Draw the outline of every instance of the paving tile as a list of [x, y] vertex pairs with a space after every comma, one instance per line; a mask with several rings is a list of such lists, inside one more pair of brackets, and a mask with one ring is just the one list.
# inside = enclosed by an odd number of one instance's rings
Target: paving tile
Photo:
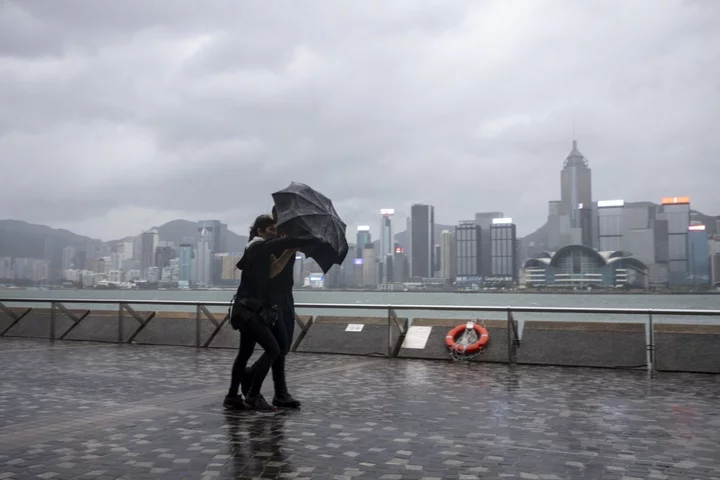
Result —
[[[288, 357], [288, 378], [293, 393], [304, 402], [302, 410], [265, 414], [223, 411], [220, 404], [227, 387], [234, 351], [133, 345], [54, 349], [45, 341], [0, 339], [3, 361], [13, 368], [4, 368], [0, 392], [0, 480], [22, 478], [105, 480], [203, 478], [379, 479], [512, 478], [554, 480], [570, 478], [625, 479], [720, 479], [720, 456], [715, 443], [719, 437], [720, 375], [664, 374], [650, 382], [643, 371], [492, 365], [460, 365], [452, 363], [293, 354]], [[15, 341], [34, 349], [13, 348]], [[271, 380], [263, 391], [272, 397]], [[54, 343], [71, 347], [79, 342]]]

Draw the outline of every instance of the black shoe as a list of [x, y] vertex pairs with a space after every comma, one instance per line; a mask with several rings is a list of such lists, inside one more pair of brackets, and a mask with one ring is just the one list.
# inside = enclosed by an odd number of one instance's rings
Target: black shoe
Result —
[[278, 395], [276, 394], [273, 399], [272, 404], [279, 408], [286, 408], [297, 409], [301, 407], [301, 402], [293, 398], [289, 393], [285, 392], [285, 393]]
[[244, 410], [245, 408], [244, 398], [240, 395], [238, 395], [233, 397], [229, 396], [225, 397], [223, 404], [224, 407], [229, 409]]
[[260, 411], [274, 412], [278, 410], [273, 406], [267, 403], [267, 402], [262, 395], [258, 395], [254, 397], [246, 397], [245, 401], [245, 405], [246, 409], [250, 409]]
[[250, 390], [252, 383], [254, 372], [251, 367], [247, 367], [245, 371], [241, 381], [241, 393], [245, 396], [247, 396]]

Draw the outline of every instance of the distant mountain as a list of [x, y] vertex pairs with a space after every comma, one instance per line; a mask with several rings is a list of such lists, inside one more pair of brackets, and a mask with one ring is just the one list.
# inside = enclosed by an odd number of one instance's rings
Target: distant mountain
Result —
[[177, 219], [166, 223], [158, 227], [154, 227], [158, 230], [160, 240], [164, 241], [173, 242], [177, 245], [178, 244], [188, 242], [194, 244], [197, 239], [197, 223], [183, 219]]
[[[61, 262], [63, 248], [70, 246], [80, 251], [93, 250], [93, 254], [108, 255], [116, 245], [122, 241], [134, 238], [131, 236], [107, 242], [76, 234], [65, 229], [56, 229], [43, 225], [33, 224], [18, 220], [0, 220], [0, 257], [50, 259], [55, 267], [59, 268]], [[197, 237], [197, 228], [195, 222], [182, 219], [177, 219], [157, 227], [160, 240], [173, 242], [177, 244], [187, 241], [194, 242]], [[228, 230], [227, 239], [228, 252], [242, 252], [247, 242], [247, 237]]]
[[43, 225], [33, 224], [17, 220], [0, 220], [0, 257], [49, 259], [56, 263], [62, 258], [62, 250], [66, 247], [71, 246], [83, 251], [89, 248], [97, 248], [103, 243], [99, 240], [79, 235], [64, 229], [56, 229]]
[[[162, 241], [172, 242], [177, 245], [186, 242], [195, 244], [197, 237], [197, 222], [181, 219], [176, 219], [168, 222], [160, 226], [150, 227], [158, 230], [159, 239]], [[228, 252], [242, 252], [247, 244], [247, 237], [228, 230], [227, 235], [227, 242]], [[130, 237], [110, 242], [107, 242], [111, 244], [115, 244]]]
[[[158, 230], [160, 240], [173, 242], [176, 244], [187, 242], [195, 243], [198, 234], [197, 229], [197, 223], [195, 222], [182, 219], [178, 219], [166, 223], [158, 227], [154, 227]], [[228, 252], [242, 252], [247, 244], [247, 237], [228, 230], [227, 233], [227, 248]]]

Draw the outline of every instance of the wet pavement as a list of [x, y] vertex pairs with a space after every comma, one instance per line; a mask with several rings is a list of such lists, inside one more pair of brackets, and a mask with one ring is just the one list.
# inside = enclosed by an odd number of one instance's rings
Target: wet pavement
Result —
[[[650, 382], [643, 371], [471, 364], [358, 357], [291, 354], [287, 371], [293, 394], [305, 402], [301, 410], [267, 414], [224, 411], [221, 405], [235, 353], [230, 350], [84, 343], [2, 338], [0, 350], [0, 479], [228, 479], [232, 478], [349, 479], [460, 479], [493, 478], [555, 479], [574, 478], [609, 479], [720, 479], [720, 375], [663, 374]], [[270, 382], [263, 389], [267, 397], [273, 396]]]

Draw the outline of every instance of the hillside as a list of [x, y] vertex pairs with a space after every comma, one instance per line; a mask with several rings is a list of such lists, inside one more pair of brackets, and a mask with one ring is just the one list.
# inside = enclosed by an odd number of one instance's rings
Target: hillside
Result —
[[62, 249], [69, 246], [85, 250], [91, 245], [96, 248], [101, 245], [102, 241], [79, 235], [64, 229], [56, 229], [43, 225], [33, 224], [18, 220], [0, 220], [0, 257], [29, 258], [50, 258], [55, 261], [62, 257]]
[[[132, 238], [131, 236], [107, 242], [76, 234], [65, 229], [56, 229], [43, 225], [33, 224], [18, 220], [0, 220], [0, 257], [25, 258], [50, 258], [56, 266], [61, 262], [62, 250], [66, 247], [71, 246], [79, 250], [95, 249], [95, 252], [108, 254], [119, 242]], [[178, 219], [166, 223], [157, 227], [160, 240], [174, 242], [178, 244], [186, 241], [194, 243], [197, 237], [196, 223], [188, 220]], [[243, 251], [247, 241], [247, 237], [228, 230], [228, 249], [232, 252]]]
[[[158, 230], [160, 241], [170, 241], [178, 244], [186, 242], [193, 243], [197, 242], [197, 223], [195, 222], [182, 219], [178, 219], [166, 223], [158, 227], [154, 227]], [[247, 244], [247, 236], [239, 235], [232, 231], [228, 230], [227, 235], [227, 242], [228, 252], [242, 252]]]

